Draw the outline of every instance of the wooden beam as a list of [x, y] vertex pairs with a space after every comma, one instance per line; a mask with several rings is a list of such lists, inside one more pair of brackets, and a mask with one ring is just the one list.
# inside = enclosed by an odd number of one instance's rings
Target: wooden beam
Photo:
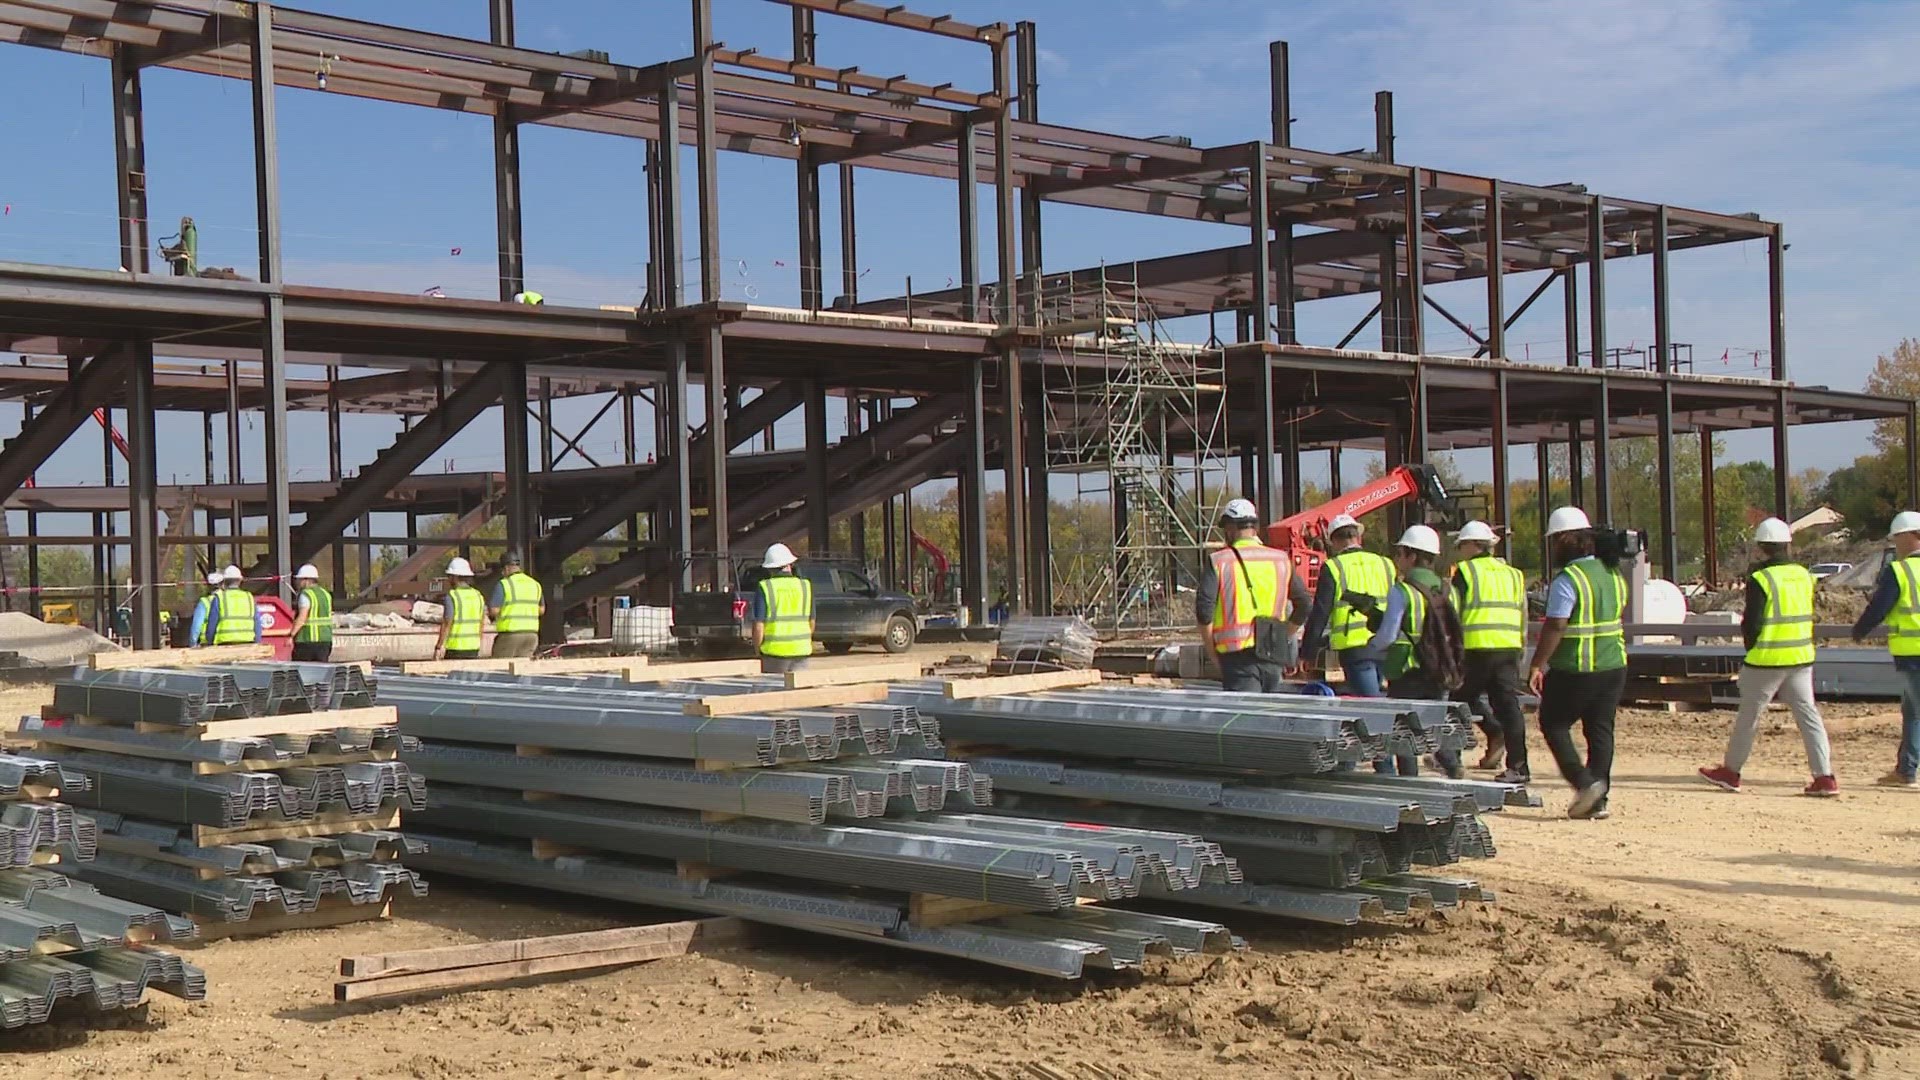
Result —
[[919, 661], [908, 660], [871, 663], [834, 668], [798, 670], [785, 673], [785, 685], [788, 690], [862, 683], [917, 679], [922, 677], [923, 669]]
[[308, 822], [250, 825], [234, 828], [219, 828], [201, 825], [194, 825], [194, 843], [203, 847], [374, 831], [398, 829], [400, 822], [400, 811], [396, 809], [381, 817], [359, 818], [343, 814], [327, 814]]
[[744, 938], [751, 928], [746, 922], [729, 916], [658, 924], [432, 948], [341, 958], [338, 972], [343, 978], [354, 979], [445, 971], [669, 943], [684, 947], [711, 946]]
[[629, 683], [656, 683], [707, 678], [747, 676], [761, 674], [762, 668], [758, 659], [739, 659], [662, 664], [630, 669], [625, 674]]
[[369, 706], [369, 707], [287, 715], [203, 722], [187, 728], [172, 725], [140, 724], [142, 730], [191, 732], [201, 741], [263, 737], [278, 735], [319, 733], [344, 729], [366, 729], [398, 726], [397, 711], [393, 706]]
[[509, 661], [508, 672], [513, 675], [551, 675], [581, 673], [623, 673], [648, 666], [648, 659], [643, 656], [630, 656], [624, 657], [606, 656], [602, 657], [551, 658], [543, 659], [520, 659]]
[[405, 661], [400, 664], [401, 673], [408, 675], [434, 675], [460, 671], [507, 672], [515, 661], [508, 659], [476, 658], [471, 659], [428, 661]]
[[885, 700], [890, 690], [885, 684], [873, 684], [823, 687], [704, 697], [687, 703], [684, 710], [689, 716], [721, 716], [833, 706]]
[[114, 670], [150, 667], [160, 668], [229, 663], [273, 659], [274, 651], [272, 644], [258, 643], [254, 644], [224, 645], [177, 649], [137, 650], [96, 653], [89, 656], [89, 666], [95, 670]]
[[943, 684], [943, 694], [947, 699], [956, 700], [1095, 685], [1102, 681], [1102, 673], [1096, 670], [1068, 670], [1017, 675], [949, 680]]

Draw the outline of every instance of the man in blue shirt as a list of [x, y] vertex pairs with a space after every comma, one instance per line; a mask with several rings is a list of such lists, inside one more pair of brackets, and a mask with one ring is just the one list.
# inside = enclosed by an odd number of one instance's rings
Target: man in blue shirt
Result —
[[1907, 789], [1920, 789], [1920, 513], [1905, 510], [1894, 517], [1889, 533], [1894, 553], [1882, 570], [1868, 606], [1854, 626], [1851, 634], [1856, 642], [1883, 622], [1889, 625], [1889, 650], [1902, 681], [1902, 731], [1894, 769], [1875, 782], [1879, 785]]
[[224, 582], [224, 576], [219, 570], [208, 572], [206, 579], [208, 591], [199, 598], [193, 610], [187, 642], [188, 647], [208, 645], [212, 642], [212, 622], [210, 617], [213, 607], [215, 593]]

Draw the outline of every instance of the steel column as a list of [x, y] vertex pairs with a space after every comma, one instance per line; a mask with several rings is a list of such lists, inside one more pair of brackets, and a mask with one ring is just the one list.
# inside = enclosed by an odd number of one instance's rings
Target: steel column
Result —
[[[30, 547], [28, 555], [28, 585], [29, 597], [27, 610], [38, 615], [41, 601], [40, 586], [40, 546], [36, 543]], [[38, 538], [38, 512], [29, 510], [26, 515], [27, 534], [30, 539]], [[26, 427], [33, 420], [36, 410], [35, 405], [30, 401], [23, 405], [22, 428]]]
[[1718, 547], [1713, 434], [1710, 428], [1703, 426], [1699, 428], [1703, 527], [1703, 579], [1710, 587], [1718, 582]]
[[726, 422], [725, 361], [721, 327], [713, 322], [703, 331], [704, 375], [704, 392], [707, 430], [705, 476], [709, 498], [709, 524], [713, 533], [717, 568], [726, 568], [731, 536], [729, 517], [727, 462], [730, 449]]
[[[1381, 252], [1379, 256], [1380, 300], [1377, 310], [1380, 321], [1381, 350], [1385, 352], [1403, 352], [1400, 316], [1403, 303], [1398, 280], [1398, 247], [1396, 239], [1389, 234], [1381, 237]], [[1389, 91], [1378, 91], [1375, 96], [1375, 152], [1382, 162], [1393, 163], [1395, 143], [1393, 94]]]
[[1274, 41], [1269, 44], [1270, 103], [1270, 131], [1273, 144], [1284, 147], [1291, 146], [1291, 121], [1289, 44], [1285, 41]]
[[[1674, 479], [1673, 430], [1673, 389], [1670, 381], [1662, 380], [1660, 410], [1657, 419], [1657, 461], [1659, 514], [1662, 537], [1661, 575], [1670, 582], [1678, 579], [1678, 555], [1677, 516]], [[1711, 529], [1710, 517], [1705, 528]]]
[[[284, 299], [276, 289], [265, 296], [265, 323], [261, 350], [265, 396], [262, 415], [265, 478], [267, 486], [267, 528], [268, 556], [277, 591], [284, 595], [291, 578], [290, 513], [286, 423], [287, 405]], [[251, 73], [254, 137], [256, 204], [259, 233], [261, 284], [278, 286], [282, 283], [273, 36], [273, 5], [258, 2], [254, 6]]]
[[1788, 521], [1793, 520], [1789, 501], [1789, 482], [1791, 470], [1788, 423], [1787, 389], [1783, 386], [1775, 389], [1773, 418], [1774, 509], [1776, 516]]
[[1047, 454], [1046, 405], [1043, 389], [1035, 387], [1028, 392], [1027, 413], [1035, 419], [1027, 425], [1028, 446], [1026, 452], [1030, 482], [1028, 493], [1029, 541], [1029, 577], [1034, 611], [1044, 615], [1052, 612], [1050, 474]]
[[1512, 524], [1510, 500], [1511, 486], [1508, 435], [1509, 403], [1509, 375], [1505, 370], [1495, 373], [1491, 424], [1493, 496], [1492, 513], [1495, 524], [1504, 529], [1510, 529]]
[[1486, 245], [1486, 288], [1488, 319], [1488, 331], [1485, 343], [1490, 357], [1506, 359], [1506, 322], [1504, 292], [1504, 212], [1502, 186], [1498, 180], [1492, 180], [1486, 203], [1485, 241]]
[[824, 389], [817, 380], [809, 380], [806, 385], [803, 409], [805, 433], [804, 447], [807, 477], [808, 542], [810, 554], [819, 555], [831, 550], [831, 520], [829, 510], [831, 494], [829, 489], [827, 415]]
[[664, 299], [662, 305], [667, 308], [679, 307], [684, 301], [685, 255], [681, 207], [683, 187], [681, 169], [680, 128], [680, 98], [677, 80], [669, 78], [663, 81], [660, 94], [660, 119], [658, 193], [661, 216], [660, 238], [661, 248], [656, 256]]
[[[501, 107], [493, 117], [493, 132], [499, 285], [500, 300], [509, 301], [525, 288], [524, 252], [522, 234], [522, 210], [518, 129], [510, 108]], [[515, 40], [513, 0], [489, 0], [490, 39], [495, 45], [512, 46]]]
[[[1031, 598], [1026, 580], [1028, 516], [1025, 495], [1029, 483], [1026, 472], [1023, 361], [1017, 346], [1009, 346], [1002, 354], [1002, 397], [1006, 427], [1000, 454], [1004, 463], [1008, 534], [1008, 600], [1014, 611], [1028, 611]], [[1005, 38], [993, 45], [992, 66], [994, 90], [1003, 103], [994, 121], [995, 193], [998, 269], [995, 317], [1001, 327], [1017, 326], [1016, 282], [1017, 268], [1015, 196], [1011, 105], [1013, 95], [1011, 45]]]
[[1578, 366], [1580, 335], [1579, 296], [1577, 266], [1569, 265], [1562, 270], [1565, 349], [1565, 365], [1571, 367]]
[[130, 342], [125, 346], [129, 354], [128, 382], [129, 516], [132, 628], [135, 648], [159, 648], [161, 644], [159, 615], [163, 605], [158, 591], [161, 577], [156, 504], [157, 468], [152, 345], [145, 342]]
[[1663, 374], [1671, 372], [1673, 356], [1670, 323], [1670, 236], [1668, 207], [1662, 203], [1655, 209], [1652, 243], [1654, 339], [1657, 352], [1654, 370]]
[[1772, 378], [1776, 381], [1785, 382], [1788, 378], [1786, 335], [1784, 279], [1784, 255], [1786, 247], [1783, 227], [1775, 224], [1768, 239], [1769, 320]]
[[[678, 562], [677, 586], [680, 591], [692, 590], [693, 584], [691, 554], [694, 547], [691, 496], [691, 473], [689, 363], [686, 343], [677, 340], [668, 346], [668, 372], [663, 388], [670, 432], [668, 454], [661, 463], [670, 470], [670, 499], [672, 555]], [[724, 445], [727, 439], [722, 428], [715, 431], [722, 433], [717, 441]]]
[[1415, 355], [1423, 355], [1425, 351], [1424, 322], [1424, 266], [1423, 262], [1424, 234], [1423, 194], [1421, 188], [1421, 170], [1416, 168], [1409, 174], [1406, 198], [1407, 225], [1404, 263], [1406, 278], [1404, 297], [1405, 308], [1403, 321], [1406, 350]]
[[[1029, 303], [1037, 318], [1040, 274], [1043, 266], [1043, 195], [1032, 185], [1022, 186], [1020, 198], [1020, 237], [1022, 276], [1030, 294]], [[1016, 22], [1016, 109], [1018, 120], [1034, 123], [1039, 122], [1037, 29], [1032, 21]]]
[[[1268, 177], [1264, 143], [1248, 143], [1248, 192], [1250, 225], [1251, 309], [1253, 324], [1253, 341], [1264, 343], [1272, 340], [1273, 267], [1270, 242], [1271, 232]], [[1263, 501], [1263, 510], [1270, 507]]]
[[1275, 357], [1264, 352], [1257, 358], [1255, 369], [1257, 382], [1254, 400], [1258, 416], [1256, 421], [1257, 443], [1255, 450], [1256, 478], [1257, 487], [1253, 496], [1263, 520], [1272, 521], [1278, 518], [1277, 484], [1275, 473], [1278, 452], [1276, 422], [1277, 405], [1274, 386], [1276, 373]]
[[[212, 411], [203, 412], [203, 428], [204, 482], [210, 487], [214, 482], [213, 427]], [[210, 538], [216, 534], [217, 514], [213, 507], [209, 506], [204, 510], [204, 531]], [[210, 542], [205, 553], [205, 560], [209, 570], [217, 565], [218, 555], [217, 548]], [[31, 416], [31, 405], [27, 414]], [[33, 516], [29, 514], [30, 522]]]
[[[820, 169], [810, 146], [802, 145], [796, 164], [796, 183], [798, 206], [801, 307], [815, 311], [824, 305]], [[797, 7], [792, 10], [793, 58], [801, 63], [812, 64], [816, 56], [813, 11]], [[812, 87], [815, 80], [797, 74], [793, 80], [797, 86]]]
[[1282, 473], [1284, 480], [1281, 509], [1283, 515], [1290, 516], [1300, 512], [1303, 507], [1303, 483], [1298, 426], [1300, 418], [1296, 409], [1288, 409], [1281, 430], [1281, 452], [1285, 466]]
[[838, 166], [838, 195], [840, 211], [840, 250], [842, 267], [842, 295], [847, 306], [852, 307], [858, 300], [860, 272], [858, 268], [854, 166], [843, 163]]
[[[974, 496], [967, 506], [968, 512], [962, 524], [967, 541], [964, 546], [974, 564], [964, 568], [963, 579], [967, 593], [963, 600], [975, 625], [984, 625], [987, 619], [989, 570], [985, 483], [986, 462], [985, 359], [971, 357], [967, 362], [968, 393], [966, 427], [967, 447], [963, 467]], [[889, 514], [888, 530], [891, 541], [891, 522]]]
[[113, 51], [111, 63], [115, 125], [116, 172], [121, 266], [133, 274], [149, 273], [148, 220], [142, 89], [139, 69], [128, 49], [123, 48]]
[[[343, 475], [341, 402], [338, 391], [339, 366], [328, 366], [327, 371], [327, 426], [329, 479], [338, 485]], [[345, 569], [345, 540], [337, 538], [331, 547], [331, 566], [334, 595], [340, 596], [349, 594]]]
[[[868, 553], [865, 531], [866, 518], [864, 512], [855, 512], [848, 516], [850, 551], [852, 556], [863, 569], [868, 568]], [[845, 396], [845, 431], [844, 438], [849, 444], [859, 433], [861, 425], [860, 395], [849, 389]]]
[[1585, 459], [1582, 436], [1583, 422], [1577, 416], [1569, 422], [1568, 436], [1570, 505], [1578, 506], [1584, 509], [1591, 508], [1586, 495], [1585, 472]]
[[1603, 199], [1595, 195], [1590, 201], [1588, 218], [1589, 268], [1589, 307], [1591, 366], [1598, 368], [1606, 366], [1607, 359], [1605, 273], [1605, 228]]
[[[1551, 571], [1550, 542], [1546, 535], [1546, 525], [1552, 509], [1550, 455], [1550, 441], [1543, 439], [1534, 445], [1537, 475], [1537, 510], [1539, 525], [1539, 545], [1540, 565], [1543, 577]], [[1569, 503], [1577, 504], [1579, 500], [1577, 491]]]
[[979, 297], [980, 293], [978, 247], [979, 232], [977, 180], [977, 132], [973, 124], [963, 123], [959, 130], [957, 146], [958, 178], [959, 278], [962, 294], [961, 311], [963, 320], [976, 321], [980, 319]]
[[[722, 298], [720, 219], [718, 208], [717, 137], [716, 130], [712, 12], [712, 0], [692, 0], [692, 34], [695, 57], [696, 174], [701, 263], [702, 299], [710, 304]], [[712, 336], [708, 352], [710, 368], [716, 366], [714, 360], [720, 353], [717, 330]], [[723, 384], [715, 382], [707, 384], [710, 395]], [[725, 438], [714, 441], [725, 455]], [[723, 518], [725, 504], [723, 499], [716, 503]], [[725, 549], [725, 536], [720, 534], [720, 549]], [[724, 431], [723, 426], [717, 425], [709, 430]], [[719, 492], [724, 493], [723, 480]]]
[[1610, 479], [1610, 380], [1603, 376], [1598, 380], [1595, 405], [1593, 446], [1595, 495], [1593, 516], [1597, 523], [1610, 523], [1612, 510]]
[[503, 509], [506, 520], [505, 533], [508, 547], [517, 550], [526, 558], [535, 534], [532, 522], [532, 495], [528, 480], [528, 438], [527, 365], [520, 361], [509, 361], [503, 374], [500, 393], [505, 481]]

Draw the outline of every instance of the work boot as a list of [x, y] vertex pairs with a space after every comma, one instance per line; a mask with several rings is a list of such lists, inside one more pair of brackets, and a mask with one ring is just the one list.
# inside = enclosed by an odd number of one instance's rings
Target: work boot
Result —
[[1493, 778], [1493, 782], [1504, 784], [1525, 785], [1531, 783], [1530, 774], [1512, 769], [1506, 769]]
[[1811, 783], [1803, 790], [1802, 795], [1813, 797], [1838, 797], [1839, 791], [1836, 779], [1833, 775], [1813, 776]]
[[1608, 792], [1607, 782], [1596, 780], [1578, 791], [1568, 809], [1568, 817], [1574, 819], [1590, 819], [1605, 800]]
[[1504, 741], [1503, 736], [1496, 734], [1488, 734], [1487, 743], [1482, 759], [1473, 767], [1477, 770], [1488, 771], [1501, 769], [1504, 759]]
[[[1738, 793], [1742, 790], [1740, 774], [1721, 765], [1710, 767], [1704, 767], [1697, 770], [1697, 774], [1707, 782], [1726, 791]], [[1812, 793], [1810, 788], [1808, 794]]]
[[1920, 788], [1920, 778], [1901, 773], [1896, 769], [1875, 780], [1876, 786], [1911, 789]]

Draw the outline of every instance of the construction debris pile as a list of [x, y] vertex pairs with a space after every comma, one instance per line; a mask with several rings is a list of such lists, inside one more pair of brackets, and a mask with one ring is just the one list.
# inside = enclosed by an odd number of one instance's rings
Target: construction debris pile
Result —
[[197, 1002], [205, 997], [205, 977], [199, 969], [148, 943], [187, 940], [197, 933], [193, 922], [107, 896], [54, 870], [82, 866], [95, 857], [98, 836], [92, 821], [53, 799], [86, 795], [89, 778], [48, 759], [0, 754], [0, 1029], [46, 1022], [63, 1002], [97, 1013], [138, 1007], [149, 986]]
[[54, 702], [44, 717], [30, 718], [21, 733], [85, 786], [70, 795], [88, 829], [98, 831], [99, 858], [58, 869], [115, 896], [179, 912], [201, 924], [251, 923], [255, 931], [382, 917], [392, 899], [424, 895], [427, 886], [404, 862], [419, 850], [398, 832], [401, 813], [425, 806], [425, 782], [398, 758], [402, 743], [391, 708], [373, 706], [375, 685], [359, 665], [249, 663], [181, 669], [78, 670], [54, 683]]
[[620, 676], [572, 678], [470, 672], [461, 678], [384, 677], [381, 695], [398, 710], [403, 731], [423, 742], [402, 756], [433, 783], [429, 809], [411, 819], [410, 835], [427, 845], [421, 866], [465, 876], [724, 915], [1065, 977], [1078, 977], [1084, 969], [1135, 967], [1153, 953], [1226, 952], [1235, 940], [1217, 923], [1093, 906], [1099, 902], [1233, 885], [1240, 873], [1212, 842], [1179, 830], [1108, 828], [989, 814], [992, 786], [967, 764], [946, 757], [936, 724], [913, 708], [859, 699], [884, 696], [884, 687], [844, 687], [846, 703], [801, 708], [785, 693], [727, 701], [725, 691], [764, 684], [687, 682], [635, 685], [642, 665]]

